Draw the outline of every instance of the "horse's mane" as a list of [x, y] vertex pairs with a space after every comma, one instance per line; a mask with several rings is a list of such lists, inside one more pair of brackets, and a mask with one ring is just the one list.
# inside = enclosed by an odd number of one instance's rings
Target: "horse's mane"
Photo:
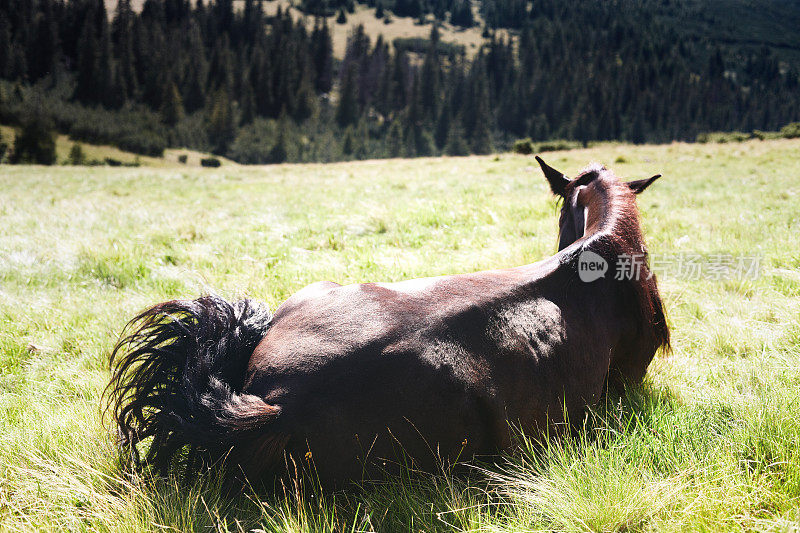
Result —
[[[569, 185], [573, 187], [595, 182], [597, 186], [590, 188], [598, 194], [594, 201], [599, 203], [599, 220], [589, 228], [583, 244], [574, 256], [575, 261], [580, 251], [589, 250], [603, 257], [610, 267], [606, 277], [624, 286], [625, 306], [632, 310], [641, 331], [651, 333], [657, 346], [670, 351], [670, 334], [662, 301], [657, 287], [656, 276], [649, 268], [647, 251], [643, 235], [634, 192], [610, 171], [601, 165], [590, 165]], [[616, 280], [615, 276], [619, 258], [627, 256], [639, 262], [640, 274], [637, 278]]]

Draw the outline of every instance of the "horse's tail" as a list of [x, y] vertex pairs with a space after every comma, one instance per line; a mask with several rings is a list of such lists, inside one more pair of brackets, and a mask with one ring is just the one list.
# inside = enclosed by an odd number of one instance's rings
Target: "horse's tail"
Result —
[[[280, 408], [264, 402], [260, 397], [241, 393], [249, 358], [269, 327], [271, 316], [265, 305], [247, 299], [232, 303], [212, 294], [195, 300], [179, 300], [162, 303], [144, 311], [128, 323], [110, 358], [112, 377], [105, 391], [106, 407], [113, 415], [124, 457], [136, 467], [148, 464], [162, 475], [176, 469], [188, 476], [202, 466], [209, 466], [225, 458], [231, 449], [275, 420]], [[140, 454], [140, 443], [152, 437], [143, 459]]]

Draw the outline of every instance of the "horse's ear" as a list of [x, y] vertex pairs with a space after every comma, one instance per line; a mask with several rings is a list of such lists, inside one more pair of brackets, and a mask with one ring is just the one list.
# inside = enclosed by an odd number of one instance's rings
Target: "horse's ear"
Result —
[[659, 173], [651, 178], [627, 182], [627, 184], [632, 191], [637, 195], [642, 192], [657, 179], [662, 176]]
[[564, 196], [566, 186], [570, 180], [562, 173], [554, 169], [548, 165], [538, 156], [534, 157], [540, 165], [553, 193], [560, 196]]

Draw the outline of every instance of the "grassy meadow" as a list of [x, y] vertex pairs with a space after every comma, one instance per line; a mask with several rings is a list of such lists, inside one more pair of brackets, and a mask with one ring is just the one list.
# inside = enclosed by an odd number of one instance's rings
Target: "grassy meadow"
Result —
[[423, 475], [326, 495], [307, 483], [276, 495], [250, 494], [222, 499], [213, 480], [180, 489], [172, 479], [146, 484], [119, 471], [111, 430], [102, 425], [98, 399], [108, 379], [107, 354], [127, 320], [144, 307], [171, 298], [190, 298], [211, 290], [230, 298], [246, 295], [268, 302], [272, 308], [308, 283], [325, 279], [341, 282], [384, 281], [521, 265], [555, 252], [557, 207], [533, 158], [515, 155], [262, 167], [224, 166], [220, 168], [0, 167], [0, 530], [149, 531], [556, 531], [799, 530], [800, 521], [800, 139], [729, 144], [638, 146], [607, 144], [588, 149], [546, 154], [548, 163], [572, 175], [591, 161], [604, 162], [624, 178], [663, 177], [638, 199], [651, 254], [759, 256], [762, 264], [758, 279], [692, 279], [666, 273], [659, 279], [673, 332], [673, 353], [656, 356], [643, 386], [596, 408], [575, 437], [541, 443], [525, 442], [518, 453], [476, 467], [471, 476]]

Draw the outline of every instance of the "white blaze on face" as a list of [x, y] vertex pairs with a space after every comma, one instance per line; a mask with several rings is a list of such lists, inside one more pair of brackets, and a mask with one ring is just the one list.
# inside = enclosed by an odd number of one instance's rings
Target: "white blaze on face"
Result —
[[583, 231], [583, 237], [584, 235], [585, 237], [588, 224], [588, 207], [585, 206], [583, 209], [584, 224]]
[[[585, 236], [586, 232], [588, 213], [588, 207], [583, 205], [582, 210], [578, 204], [579, 197], [582, 191], [587, 186], [581, 186], [576, 189], [571, 200], [571, 207], [574, 217], [573, 221], [575, 226], [576, 236], [578, 238]], [[576, 234], [579, 229], [583, 230], [580, 236]], [[583, 216], [576, 216], [579, 214]]]

